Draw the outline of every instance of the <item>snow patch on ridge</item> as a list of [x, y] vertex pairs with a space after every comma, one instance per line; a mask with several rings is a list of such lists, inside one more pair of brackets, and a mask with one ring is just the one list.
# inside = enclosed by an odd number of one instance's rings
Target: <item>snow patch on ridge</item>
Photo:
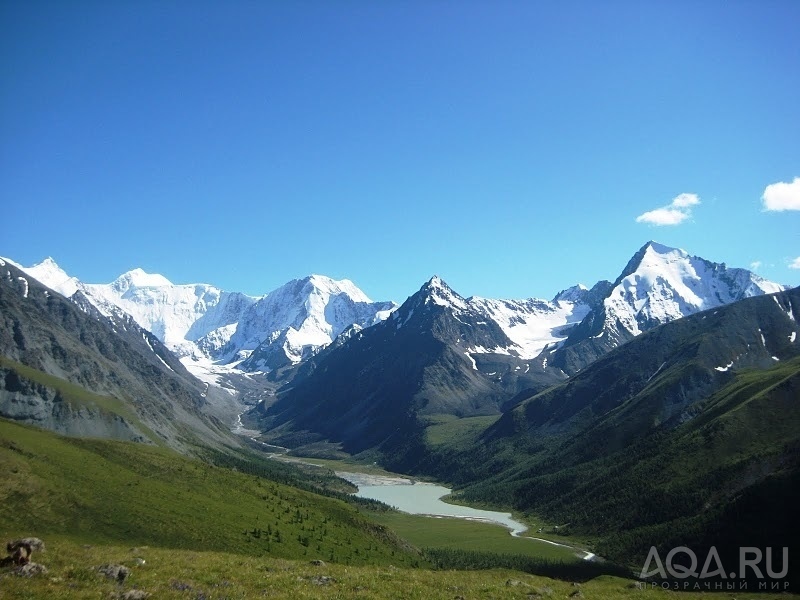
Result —
[[773, 296], [773, 299], [780, 309], [788, 316], [791, 321], [796, 321], [793, 311], [791, 304], [786, 310], [781, 304], [776, 296]]
[[659, 368], [648, 378], [647, 383], [648, 383], [662, 370], [667, 363], [665, 362], [659, 366]]
[[470, 360], [472, 367], [473, 370], [478, 371], [478, 368], [475, 359], [473, 358], [469, 352], [465, 352], [466, 357]]
[[174, 369], [167, 364], [160, 355], [156, 354], [155, 355], [164, 366], [171, 371], [175, 372], [174, 371]]
[[467, 349], [466, 353], [467, 352], [471, 354], [498, 354], [511, 355], [511, 353], [508, 349], [500, 347], [490, 348], [486, 348], [482, 346], [478, 345], [473, 348]]
[[18, 281], [22, 284], [23, 294], [23, 298], [27, 299], [28, 298], [29, 290], [29, 284], [26, 278], [22, 277], [17, 277]]

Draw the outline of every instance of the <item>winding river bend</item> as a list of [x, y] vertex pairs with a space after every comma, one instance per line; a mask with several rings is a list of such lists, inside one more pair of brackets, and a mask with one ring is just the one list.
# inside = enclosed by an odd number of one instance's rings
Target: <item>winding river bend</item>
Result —
[[399, 476], [388, 476], [336, 471], [336, 475], [358, 486], [357, 496], [380, 501], [405, 513], [439, 517], [459, 518], [497, 524], [507, 528], [513, 537], [522, 537], [574, 550], [585, 560], [594, 560], [595, 554], [568, 545], [541, 538], [521, 535], [527, 530], [527, 526], [513, 518], [510, 513], [477, 509], [466, 506], [445, 503], [442, 498], [451, 493], [451, 489], [435, 484], [415, 481]]

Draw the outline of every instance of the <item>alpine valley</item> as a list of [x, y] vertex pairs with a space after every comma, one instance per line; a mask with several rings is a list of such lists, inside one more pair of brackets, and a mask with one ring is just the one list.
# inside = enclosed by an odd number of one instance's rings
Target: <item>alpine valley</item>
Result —
[[[466, 568], [506, 567], [559, 577], [552, 564], [523, 564], [483, 553], [421, 551], [372, 519], [382, 508], [346, 496], [353, 487], [329, 473], [290, 459], [385, 470], [453, 485], [453, 501], [511, 510], [529, 523], [551, 524], [560, 543], [578, 544], [598, 558], [589, 569], [640, 568], [651, 548], [693, 547], [703, 557], [714, 546], [725, 564], [736, 561], [739, 546], [792, 547], [799, 533], [794, 513], [800, 493], [800, 291], [652, 241], [636, 251], [614, 280], [568, 287], [549, 300], [464, 297], [435, 275], [401, 303], [371, 300], [351, 281], [310, 274], [257, 297], [204, 284], [176, 284], [137, 268], [108, 283], [85, 283], [63, 271], [52, 258], [26, 268], [7, 258], [0, 260], [0, 462], [13, 470], [13, 481], [0, 485], [0, 518], [19, 530], [26, 528], [77, 541], [92, 538], [86, 521], [96, 517], [103, 542], [226, 552], [291, 559], [324, 559], [334, 564]], [[126, 496], [142, 520], [148, 500], [154, 503], [151, 528], [112, 510], [102, 498]], [[188, 525], [193, 502], [217, 520], [206, 535]], [[42, 497], [64, 512], [29, 518], [25, 505], [43, 506]], [[540, 580], [523, 597], [545, 597]], [[790, 573], [799, 573], [796, 553], [789, 552]], [[279, 461], [269, 457], [280, 447], [288, 452]]]

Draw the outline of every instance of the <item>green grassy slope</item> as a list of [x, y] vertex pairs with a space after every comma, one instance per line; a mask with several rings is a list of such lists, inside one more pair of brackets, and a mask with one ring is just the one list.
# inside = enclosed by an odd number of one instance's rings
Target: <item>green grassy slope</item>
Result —
[[641, 561], [651, 545], [670, 547], [689, 544], [735, 548], [759, 544], [777, 546], [794, 544], [798, 531], [792, 508], [800, 501], [800, 433], [800, 357], [766, 370], [748, 370], [737, 373], [730, 383], [706, 399], [697, 415], [672, 430], [654, 432], [617, 451], [604, 451], [602, 441], [617, 424], [618, 418], [614, 411], [573, 438], [551, 446], [543, 445], [535, 452], [511, 453], [511, 445], [504, 448], [506, 461], [517, 461], [497, 476], [468, 488], [461, 497], [472, 501], [489, 499], [572, 524], [573, 529], [598, 537], [597, 553], [618, 560]]
[[359, 515], [356, 508], [342, 501], [301, 490], [257, 476], [188, 459], [168, 449], [121, 442], [66, 438], [0, 419], [0, 514], [0, 521], [5, 532], [39, 536], [64, 535], [89, 543], [117, 543], [276, 556], [286, 558], [315, 558], [352, 564], [409, 564], [417, 560], [395, 536]]
[[[477, 569], [488, 557], [490, 565], [503, 564], [484, 552], [447, 554], [449, 545], [458, 545], [457, 539], [439, 540], [440, 552], [431, 556], [443, 570], [430, 570], [426, 562], [386, 529], [367, 520], [350, 504], [287, 486], [254, 474], [262, 467], [231, 454], [209, 457], [238, 465], [238, 471], [188, 459], [167, 449], [121, 442], [67, 438], [0, 419], [0, 540], [33, 535], [45, 540], [48, 550], [33, 557], [49, 569], [48, 574], [32, 578], [13, 577], [9, 568], [0, 568], [0, 599], [70, 599], [118, 597], [127, 590], [142, 589], [156, 598], [409, 598], [427, 599], [478, 598], [564, 598], [579, 590], [585, 596], [600, 600], [641, 596], [628, 580], [603, 575], [576, 585], [508, 569]], [[122, 563], [133, 570], [122, 586], [98, 575], [92, 568], [105, 563]], [[509, 556], [508, 565], [525, 569], [525, 560]], [[275, 473], [291, 480], [287, 467], [280, 464]], [[476, 524], [454, 523], [456, 537], [464, 534], [463, 527]], [[494, 540], [486, 538], [482, 550], [494, 550]], [[424, 524], [418, 516], [417, 535], [423, 535]], [[481, 540], [477, 537], [466, 544], [479, 548]], [[685, 594], [686, 599], [700, 598], [700, 594]], [[311, 564], [319, 558], [328, 564]], [[453, 571], [455, 565], [468, 571]], [[737, 598], [751, 597], [737, 592]], [[656, 588], [648, 593], [663, 594]]]
[[465, 450], [475, 444], [479, 435], [488, 427], [498, 420], [499, 415], [482, 416], [458, 418], [452, 415], [433, 415], [426, 420], [425, 441], [431, 447], [445, 446], [449, 449]]
[[[177, 551], [154, 547], [132, 547], [128, 545], [95, 545], [88, 547], [59, 537], [45, 539], [48, 547], [45, 553], [34, 556], [49, 568], [49, 574], [31, 579], [7, 575], [0, 569], [0, 599], [5, 600], [92, 600], [115, 597], [130, 590], [139, 589], [160, 600], [194, 600], [200, 598], [272, 598], [278, 600], [314, 599], [451, 600], [455, 598], [520, 600], [568, 598], [572, 595], [599, 600], [650, 598], [669, 598], [675, 594], [657, 589], [644, 591], [633, 588], [628, 580], [605, 576], [576, 586], [572, 584], [509, 570], [471, 571], [437, 571], [379, 566], [312, 565], [307, 561], [292, 561], [215, 552]], [[122, 586], [98, 575], [91, 568], [109, 562], [128, 565], [133, 571]], [[698, 600], [702, 598], [731, 598], [731, 594], [689, 593], [680, 595], [681, 600]], [[735, 597], [740, 600], [791, 597], [787, 595], [743, 593], [737, 590]], [[145, 559], [145, 565], [136, 566], [136, 558]]]

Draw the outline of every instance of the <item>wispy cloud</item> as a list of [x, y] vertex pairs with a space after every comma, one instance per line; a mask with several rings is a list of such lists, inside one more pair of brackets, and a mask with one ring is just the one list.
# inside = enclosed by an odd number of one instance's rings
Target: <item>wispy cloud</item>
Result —
[[777, 211], [800, 210], [800, 177], [795, 177], [791, 183], [779, 182], [768, 185], [763, 192], [762, 199], [764, 210], [769, 211]]
[[756, 271], [762, 266], [763, 262], [757, 260], [750, 263], [750, 269], [754, 271]]
[[671, 203], [667, 206], [648, 211], [640, 215], [636, 219], [636, 223], [646, 223], [658, 226], [669, 226], [678, 225], [691, 217], [691, 208], [701, 203], [700, 199], [696, 194], [688, 193], [682, 193], [673, 199]]
[[789, 268], [794, 269], [800, 269], [800, 257], [796, 258], [790, 262], [789, 267]]

